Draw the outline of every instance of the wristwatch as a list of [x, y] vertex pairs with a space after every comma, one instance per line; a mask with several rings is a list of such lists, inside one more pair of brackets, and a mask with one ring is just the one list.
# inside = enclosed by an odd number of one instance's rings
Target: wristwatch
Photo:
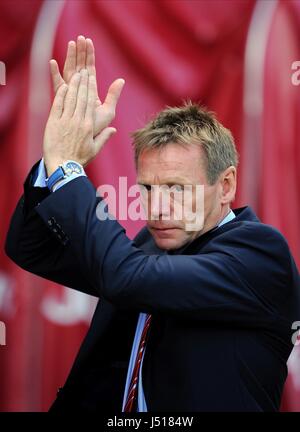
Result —
[[47, 187], [52, 191], [55, 184], [68, 177], [75, 173], [78, 174], [84, 174], [84, 170], [82, 165], [79, 163], [75, 161], [71, 160], [66, 160], [63, 164], [59, 165], [57, 169], [47, 178], [45, 180]]

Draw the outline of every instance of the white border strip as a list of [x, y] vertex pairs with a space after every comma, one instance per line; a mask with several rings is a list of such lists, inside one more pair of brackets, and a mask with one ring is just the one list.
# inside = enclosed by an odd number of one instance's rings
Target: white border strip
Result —
[[37, 21], [33, 37], [30, 58], [29, 93], [28, 142], [27, 164], [28, 170], [32, 165], [41, 155], [43, 134], [46, 121], [50, 106], [50, 98], [51, 94], [49, 84], [50, 71], [49, 66], [49, 61], [52, 57], [53, 47], [58, 24], [65, 4], [65, 0], [45, 0], [41, 8]]
[[250, 204], [254, 210], [258, 208], [259, 194], [259, 186], [261, 181], [262, 131], [262, 118], [264, 106], [264, 97], [265, 59], [268, 41], [272, 23], [276, 9], [278, 4], [278, 0], [257, 0], [254, 9], [250, 24], [246, 43], [245, 56], [244, 81], [243, 109], [244, 113], [244, 126], [243, 137], [242, 160], [243, 171], [241, 174], [241, 196], [242, 200]]

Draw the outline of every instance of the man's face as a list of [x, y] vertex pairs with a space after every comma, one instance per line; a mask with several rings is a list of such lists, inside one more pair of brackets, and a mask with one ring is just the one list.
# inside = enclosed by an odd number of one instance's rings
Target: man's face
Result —
[[[144, 197], [147, 211], [147, 225], [158, 247], [165, 250], [176, 249], [190, 242], [206, 231], [214, 227], [218, 222], [222, 213], [221, 196], [221, 186], [218, 181], [212, 186], [208, 184], [201, 148], [196, 145], [183, 146], [176, 143], [169, 143], [163, 148], [143, 151], [139, 157], [137, 171], [137, 183], [146, 187], [148, 191]], [[192, 231], [186, 228], [192, 222], [186, 207], [198, 214], [203, 214], [200, 225]], [[204, 201], [196, 190], [196, 185], [204, 185]], [[169, 196], [169, 200], [164, 199], [164, 188], [173, 191]], [[188, 197], [183, 193], [184, 184], [192, 191]], [[182, 219], [178, 220], [178, 205], [181, 206]], [[151, 191], [151, 185], [156, 185]]]

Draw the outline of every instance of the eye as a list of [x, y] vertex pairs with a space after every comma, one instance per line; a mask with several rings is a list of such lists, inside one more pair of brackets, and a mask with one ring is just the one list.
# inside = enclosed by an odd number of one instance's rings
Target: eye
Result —
[[184, 189], [185, 188], [181, 185], [173, 185], [170, 187], [170, 191], [174, 193], [175, 192], [182, 192]]
[[140, 184], [140, 186], [141, 190], [145, 192], [145, 191], [150, 192], [151, 192], [151, 185], [144, 184]]

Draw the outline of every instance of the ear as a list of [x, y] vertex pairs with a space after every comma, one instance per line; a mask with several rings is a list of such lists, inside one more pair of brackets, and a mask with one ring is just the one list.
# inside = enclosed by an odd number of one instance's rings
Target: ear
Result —
[[230, 166], [222, 173], [221, 178], [221, 203], [224, 204], [229, 204], [234, 200], [236, 191], [237, 176], [237, 172], [235, 167], [234, 166]]

